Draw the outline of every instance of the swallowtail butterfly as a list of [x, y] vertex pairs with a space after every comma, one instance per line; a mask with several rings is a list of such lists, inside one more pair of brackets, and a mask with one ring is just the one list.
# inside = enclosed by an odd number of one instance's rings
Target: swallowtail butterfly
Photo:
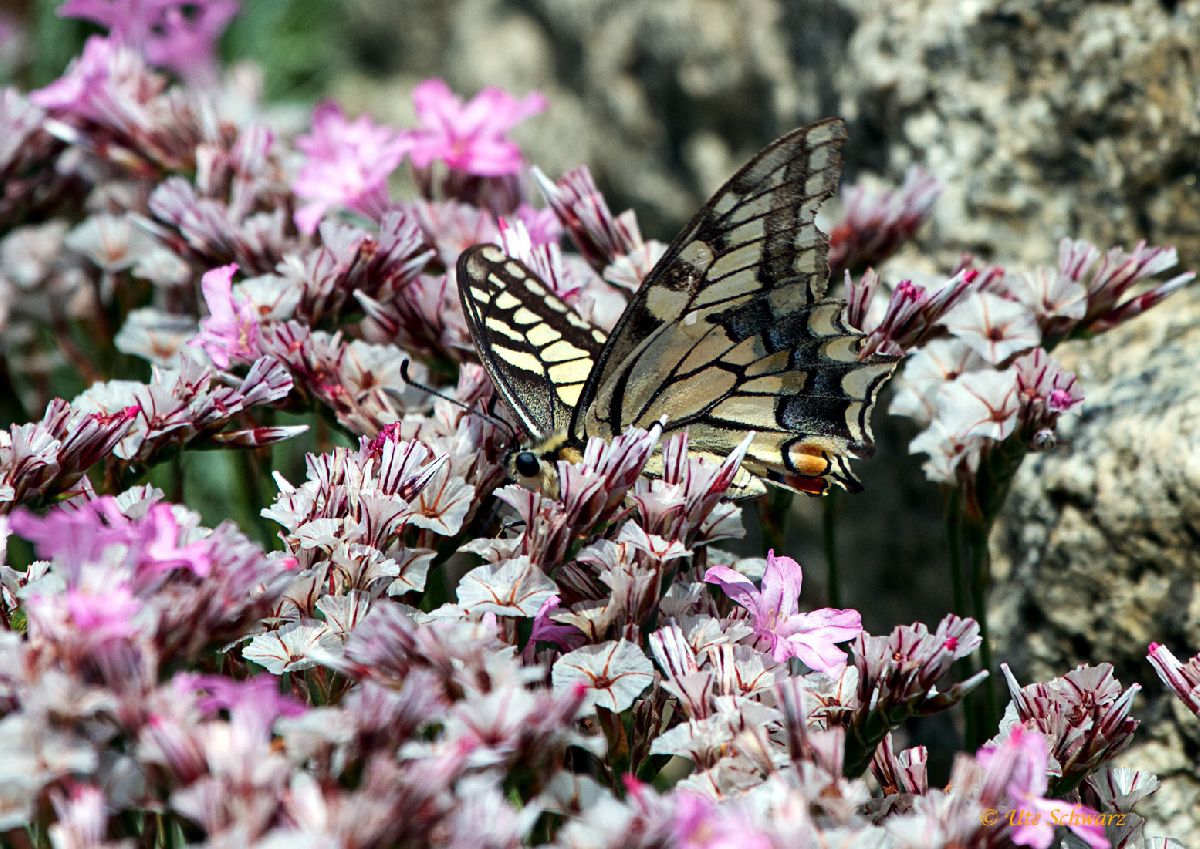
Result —
[[874, 355], [859, 359], [863, 336], [844, 324], [842, 300], [827, 298], [829, 238], [814, 225], [817, 209], [837, 188], [845, 129], [840, 119], [829, 119], [789, 132], [762, 150], [721, 188], [674, 241], [635, 294], [610, 335], [581, 318], [524, 264], [492, 244], [476, 245], [459, 256], [457, 276], [462, 305], [482, 363], [530, 440], [509, 456], [509, 475], [532, 488], [547, 489], [556, 479], [555, 460], [578, 460], [588, 437], [610, 438], [631, 425], [648, 428], [665, 418], [664, 430], [688, 429], [690, 452], [724, 459], [754, 432], [731, 494], [739, 498], [763, 494], [766, 482], [811, 494], [826, 493], [831, 483], [853, 490], [861, 488], [847, 461], [872, 453], [870, 418], [873, 401], [897, 364], [894, 358]]

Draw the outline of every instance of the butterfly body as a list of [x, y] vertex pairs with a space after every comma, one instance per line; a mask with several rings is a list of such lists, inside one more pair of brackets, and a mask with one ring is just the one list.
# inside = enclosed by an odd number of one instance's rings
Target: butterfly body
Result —
[[509, 477], [532, 489], [544, 492], [552, 497], [558, 497], [556, 463], [561, 460], [571, 463], [582, 462], [584, 445], [566, 433], [559, 433], [539, 442], [521, 446], [509, 452], [506, 464]]
[[544, 490], [556, 483], [555, 460], [577, 460], [588, 437], [612, 438], [630, 425], [648, 428], [660, 422], [666, 431], [688, 429], [690, 453], [722, 459], [750, 439], [735, 488], [737, 496], [761, 495], [767, 482], [816, 495], [832, 484], [858, 488], [847, 460], [872, 452], [869, 419], [872, 402], [896, 364], [893, 358], [859, 355], [863, 337], [843, 322], [844, 302], [826, 298], [828, 238], [813, 223], [818, 205], [836, 189], [844, 127], [839, 120], [827, 120], [789, 133], [769, 145], [729, 180], [680, 234], [648, 275], [609, 335], [584, 320], [526, 266], [495, 245], [477, 245], [460, 256], [457, 272], [464, 313], [484, 366], [530, 439], [510, 457], [510, 475], [527, 485]]

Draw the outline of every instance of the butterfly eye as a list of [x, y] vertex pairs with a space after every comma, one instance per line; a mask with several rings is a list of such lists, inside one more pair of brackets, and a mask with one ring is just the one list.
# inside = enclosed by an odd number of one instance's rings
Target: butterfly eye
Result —
[[517, 472], [524, 477], [534, 477], [539, 474], [541, 466], [540, 462], [535, 454], [529, 451], [521, 451], [516, 456], [514, 464]]

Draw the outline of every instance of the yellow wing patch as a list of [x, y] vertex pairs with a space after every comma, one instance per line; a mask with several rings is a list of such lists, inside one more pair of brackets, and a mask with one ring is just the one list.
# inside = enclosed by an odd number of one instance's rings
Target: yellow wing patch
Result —
[[481, 360], [506, 403], [513, 409], [529, 437], [540, 440], [565, 431], [606, 335], [581, 318], [522, 263], [507, 256], [498, 245], [478, 245], [461, 254], [457, 269], [460, 297], [467, 322]]

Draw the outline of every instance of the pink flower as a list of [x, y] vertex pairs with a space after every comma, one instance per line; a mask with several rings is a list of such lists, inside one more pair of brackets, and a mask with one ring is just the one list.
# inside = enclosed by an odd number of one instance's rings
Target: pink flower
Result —
[[12, 516], [12, 528], [33, 543], [40, 558], [56, 560], [65, 565], [68, 584], [79, 583], [78, 573], [84, 563], [100, 561], [106, 548], [115, 545], [127, 546], [131, 560], [142, 570], [142, 577], [152, 582], [162, 573], [176, 569], [185, 569], [200, 577], [208, 576], [212, 557], [211, 546], [203, 540], [180, 544], [181, 528], [170, 505], [153, 503], [142, 518], [133, 519], [123, 513], [117, 500], [110, 496], [101, 496], [80, 504], [57, 508], [42, 516], [20, 509]]
[[1145, 241], [1139, 241], [1129, 253], [1116, 246], [1100, 256], [1099, 250], [1082, 240], [1074, 242], [1064, 239], [1060, 246], [1060, 272], [1080, 282], [1096, 259], [1101, 258], [1087, 284], [1087, 311], [1080, 323], [1086, 332], [1103, 332], [1147, 310], [1195, 279], [1195, 271], [1184, 272], [1143, 293], [1124, 299], [1135, 285], [1175, 266], [1179, 260], [1175, 247], [1147, 247]]
[[142, 52], [150, 64], [174, 71], [190, 82], [212, 82], [216, 76], [215, 46], [220, 35], [240, 8], [239, 0], [68, 0], [58, 10], [59, 16], [81, 18], [92, 21], [109, 29], [112, 39]]
[[[985, 769], [985, 787], [1004, 788], [1002, 797], [1010, 808], [1033, 816], [1024, 816], [1019, 824], [1004, 826], [1008, 838], [1017, 845], [1046, 849], [1053, 844], [1056, 824], [1064, 824], [1089, 846], [1095, 849], [1109, 849], [1104, 827], [1094, 823], [1102, 821], [1097, 812], [1082, 805], [1074, 805], [1046, 798], [1049, 753], [1046, 738], [1040, 733], [1015, 724], [1008, 736], [996, 746], [981, 748], [976, 759]], [[984, 799], [989, 803], [998, 800]]]
[[859, 353], [859, 358], [864, 359], [876, 352], [900, 356], [924, 345], [937, 330], [937, 326], [945, 314], [955, 307], [964, 297], [977, 290], [985, 278], [975, 268], [967, 268], [958, 272], [939, 289], [932, 293], [909, 280], [903, 280], [892, 290], [884, 314], [875, 321], [871, 309], [879, 284], [878, 275], [870, 268], [856, 283], [847, 272], [845, 280], [846, 315], [848, 323], [868, 335]]
[[643, 241], [635, 214], [631, 209], [614, 216], [586, 166], [582, 166], [566, 173], [555, 183], [535, 167], [532, 173], [549, 205], [585, 259], [599, 272], [620, 259], [642, 252], [648, 245]]
[[536, 91], [519, 100], [499, 88], [487, 87], [465, 105], [442, 79], [429, 79], [414, 88], [413, 97], [418, 118], [423, 126], [407, 134], [413, 145], [411, 153], [413, 164], [422, 169], [436, 160], [444, 161], [449, 168], [479, 176], [497, 176], [516, 173], [523, 163], [519, 147], [505, 135], [521, 121], [546, 109], [546, 98]]
[[207, 694], [197, 698], [197, 706], [206, 715], [214, 715], [220, 710], [227, 710], [252, 726], [263, 730], [267, 729], [276, 718], [300, 716], [309, 709], [306, 705], [280, 692], [279, 680], [272, 675], [258, 675], [239, 681], [221, 675], [181, 673], [172, 678], [171, 687], [181, 694], [202, 691]]
[[66, 575], [67, 584], [75, 583], [82, 563], [98, 560], [105, 549], [110, 545], [130, 543], [132, 538], [128, 531], [129, 523], [112, 497], [102, 497], [84, 503], [81, 508], [62, 507], [48, 511], [44, 516], [22, 508], [14, 512], [11, 518], [11, 527], [13, 531], [33, 543], [37, 557], [47, 560], [54, 559], [66, 564], [70, 570]]
[[831, 232], [829, 254], [832, 279], [836, 280], [847, 271], [880, 264], [911, 238], [929, 215], [933, 205], [943, 188], [937, 179], [918, 167], [913, 167], [906, 173], [903, 186], [899, 189], [874, 193], [859, 185], [846, 189], [843, 219]]
[[1059, 416], [1082, 403], [1084, 396], [1073, 373], [1066, 371], [1043, 348], [1038, 347], [1014, 360], [1017, 378], [1018, 395], [1021, 403], [1020, 418], [1023, 427], [1028, 434], [1038, 434], [1048, 430], [1052, 434]]
[[955, 703], [988, 676], [986, 669], [957, 684], [939, 683], [956, 662], [970, 655], [981, 643], [978, 624], [972, 619], [964, 619], [951, 614], [943, 618], [934, 632], [922, 623], [898, 626], [887, 636], [873, 636], [864, 632], [859, 635], [852, 649], [857, 675], [857, 701], [861, 709], [852, 722], [859, 728], [855, 733], [869, 739], [872, 728], [894, 727], [902, 717], [924, 715]]
[[1132, 701], [1141, 688], [1137, 683], [1123, 690], [1110, 664], [1104, 663], [1094, 666], [1081, 665], [1062, 677], [1021, 687], [1006, 664], [1000, 666], [1012, 698], [1007, 714], [1026, 727], [1040, 732], [1048, 743], [1056, 768], [1056, 788], [1071, 788], [1130, 745], [1140, 721], [1130, 716]]
[[256, 312], [250, 302], [242, 298], [235, 298], [232, 292], [232, 278], [238, 267], [235, 263], [207, 271], [202, 277], [201, 286], [210, 315], [201, 322], [201, 332], [189, 343], [203, 348], [217, 367], [227, 368], [234, 359], [252, 361], [260, 352], [260, 331]]
[[314, 233], [320, 220], [331, 207], [343, 206], [378, 220], [388, 204], [387, 180], [409, 150], [411, 142], [407, 137], [387, 127], [376, 124], [365, 115], [350, 122], [336, 103], [326, 102], [314, 109], [311, 134], [296, 138], [296, 146], [307, 157], [292, 188], [297, 195], [311, 201], [296, 212], [296, 225], [305, 235]]
[[133, 636], [138, 630], [133, 620], [143, 608], [143, 603], [133, 595], [127, 586], [122, 584], [107, 592], [97, 593], [73, 588], [69, 589], [60, 597], [35, 596], [37, 602], [34, 606], [50, 603], [58, 603], [60, 598], [75, 628], [88, 634], [89, 639], [101, 642], [110, 639], [123, 639]]
[[136, 526], [142, 547], [140, 565], [154, 574], [165, 572], [176, 569], [186, 569], [201, 579], [208, 575], [212, 564], [212, 552], [204, 540], [181, 545], [179, 539], [181, 529], [170, 506], [165, 503], [152, 506], [143, 520]]
[[68, 112], [89, 120], [102, 120], [105, 114], [106, 98], [110, 89], [119, 88], [121, 80], [135, 76], [139, 69], [144, 69], [141, 59], [112, 40], [97, 36], [88, 38], [79, 57], [73, 60], [61, 77], [43, 88], [30, 92], [29, 99], [36, 105], [55, 112]]
[[562, 236], [563, 228], [553, 209], [547, 208], [538, 209], [527, 203], [521, 203], [515, 211], [514, 216], [525, 225], [531, 242], [534, 247], [551, 244], [557, 244]]
[[532, 662], [537, 644], [541, 642], [553, 644], [562, 652], [569, 652], [581, 646], [586, 640], [584, 634], [573, 625], [556, 623], [551, 617], [560, 608], [560, 597], [556, 594], [546, 599], [541, 605], [534, 617], [532, 630], [522, 657], [528, 662]]
[[768, 553], [766, 569], [759, 589], [745, 576], [727, 567], [717, 566], [709, 568], [705, 575], [705, 582], [719, 585], [728, 596], [750, 612], [756, 635], [768, 644], [774, 660], [780, 662], [795, 656], [815, 671], [837, 672], [845, 663], [847, 655], [834, 644], [854, 639], [861, 631], [861, 616], [857, 611], [827, 608], [800, 614], [796, 606], [802, 583], [802, 567], [792, 558], [775, 556], [773, 550]]
[[671, 827], [673, 841], [671, 845], [686, 849], [769, 849], [773, 844], [769, 838], [755, 829], [749, 819], [730, 805], [721, 805], [694, 792], [683, 791], [677, 794], [676, 808]]

